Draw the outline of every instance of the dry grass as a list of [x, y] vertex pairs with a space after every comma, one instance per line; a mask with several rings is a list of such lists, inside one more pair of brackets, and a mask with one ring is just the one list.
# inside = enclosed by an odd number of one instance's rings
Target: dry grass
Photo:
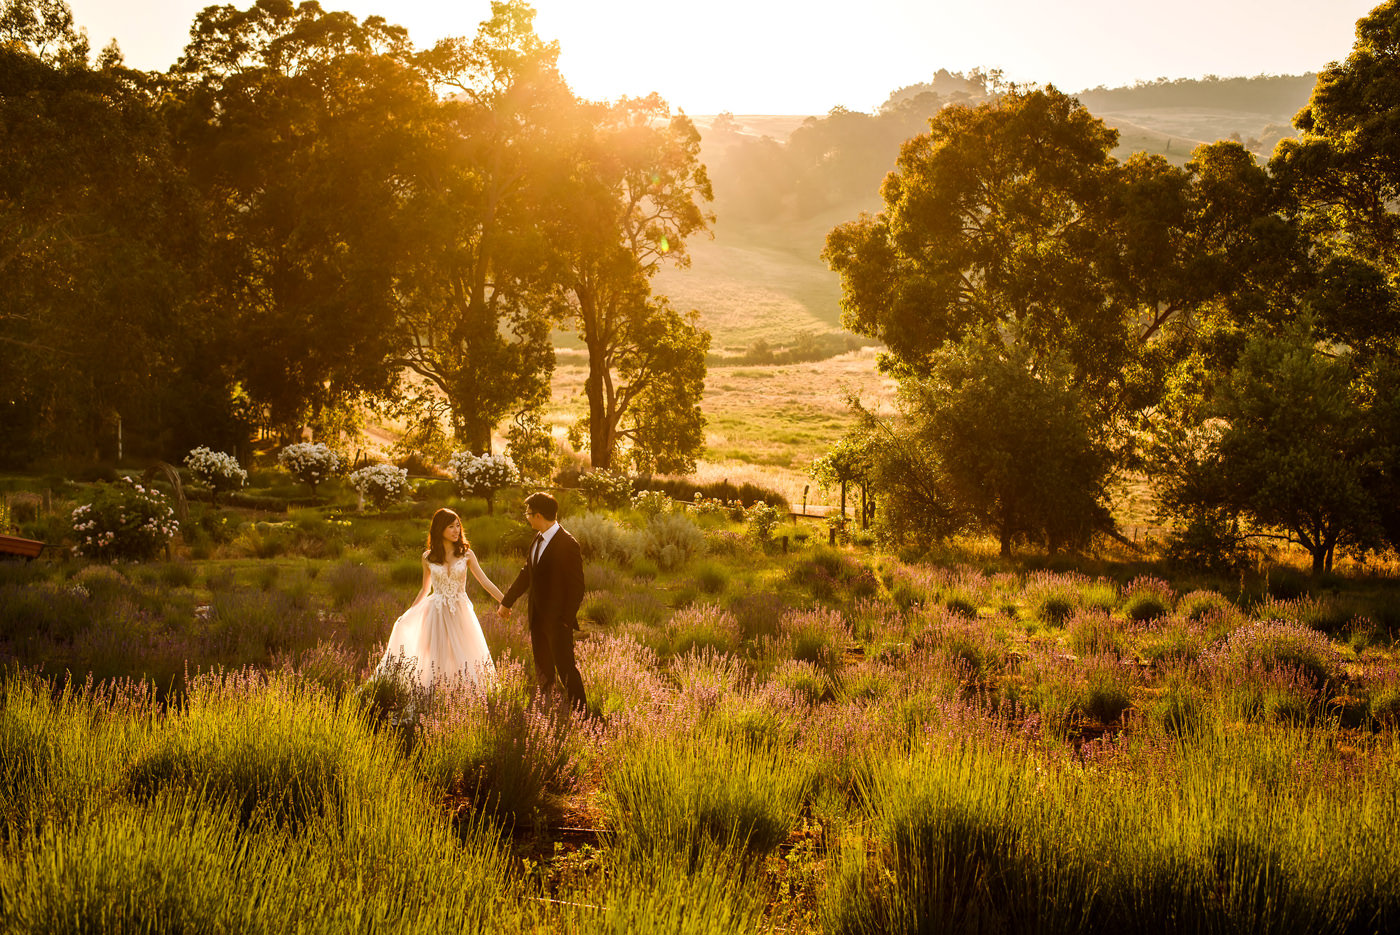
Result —
[[[703, 407], [707, 420], [707, 452], [698, 472], [707, 479], [761, 483], [799, 502], [811, 460], [827, 451], [853, 421], [845, 401], [847, 391], [857, 394], [865, 403], [889, 412], [894, 402], [894, 383], [875, 371], [875, 350], [867, 348], [820, 362], [787, 365], [716, 368], [709, 373]], [[559, 436], [583, 412], [582, 389], [587, 370], [579, 354], [562, 353], [556, 368], [549, 418]]]

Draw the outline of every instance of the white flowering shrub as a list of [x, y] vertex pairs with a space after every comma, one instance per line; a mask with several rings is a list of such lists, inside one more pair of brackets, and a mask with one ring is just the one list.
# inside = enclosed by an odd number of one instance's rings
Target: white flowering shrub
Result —
[[770, 506], [761, 500], [755, 502], [747, 511], [746, 520], [749, 530], [755, 539], [761, 543], [766, 544], [772, 540], [773, 532], [785, 517], [785, 513], [776, 507]]
[[78, 506], [72, 513], [73, 530], [79, 552], [86, 557], [106, 561], [129, 560], [137, 561], [156, 557], [178, 530], [178, 522], [165, 496], [156, 490], [125, 476], [121, 481], [100, 487], [90, 503]]
[[579, 479], [579, 487], [587, 498], [591, 506], [620, 507], [628, 504], [631, 498], [631, 482], [627, 475], [606, 469], [597, 469], [581, 475]]
[[323, 443], [297, 443], [284, 447], [278, 455], [278, 464], [299, 481], [308, 485], [314, 495], [316, 485], [341, 471], [343, 464], [342, 457]]
[[641, 490], [631, 496], [631, 506], [649, 519], [671, 511], [671, 498], [664, 491], [650, 490]]
[[689, 509], [692, 514], [699, 517], [728, 517], [731, 511], [731, 505], [721, 498], [715, 497], [707, 497], [702, 493], [698, 491], [693, 494], [693, 500]]
[[494, 512], [493, 495], [499, 490], [520, 482], [520, 474], [511, 458], [503, 454], [489, 454], [477, 455], [464, 451], [456, 451], [449, 460], [449, 471], [462, 494], [482, 496], [487, 500], [488, 512]]
[[212, 497], [216, 502], [219, 492], [240, 489], [246, 485], [248, 474], [232, 455], [201, 446], [193, 449], [188, 453], [184, 463], [194, 477], [210, 488], [212, 492]]
[[349, 475], [349, 482], [363, 497], [379, 508], [402, 499], [408, 489], [407, 470], [385, 463], [362, 467]]

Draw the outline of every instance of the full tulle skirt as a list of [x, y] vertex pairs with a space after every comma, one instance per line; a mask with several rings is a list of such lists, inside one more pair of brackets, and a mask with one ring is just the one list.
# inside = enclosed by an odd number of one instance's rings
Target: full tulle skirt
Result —
[[442, 600], [432, 596], [409, 609], [395, 621], [376, 674], [410, 678], [425, 690], [435, 684], [463, 682], [484, 687], [494, 679], [495, 670], [481, 627], [470, 601], [464, 598], [453, 601]]

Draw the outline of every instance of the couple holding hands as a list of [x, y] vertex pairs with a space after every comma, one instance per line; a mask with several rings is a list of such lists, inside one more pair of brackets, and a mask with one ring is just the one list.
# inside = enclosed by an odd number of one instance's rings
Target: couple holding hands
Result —
[[525, 499], [526, 520], [536, 533], [517, 578], [504, 593], [486, 576], [463, 533], [460, 519], [451, 509], [438, 509], [432, 519], [423, 564], [422, 588], [410, 607], [395, 621], [376, 674], [382, 674], [404, 666], [411, 667], [418, 684], [426, 690], [439, 680], [486, 684], [494, 675], [494, 664], [470, 599], [465, 592], [468, 571], [499, 604], [500, 617], [509, 618], [514, 602], [528, 593], [528, 622], [539, 690], [550, 693], [561, 690], [570, 706], [584, 708], [587, 700], [575, 660], [573, 631], [584, 592], [583, 562], [578, 542], [557, 523], [558, 504], [552, 495], [536, 492]]

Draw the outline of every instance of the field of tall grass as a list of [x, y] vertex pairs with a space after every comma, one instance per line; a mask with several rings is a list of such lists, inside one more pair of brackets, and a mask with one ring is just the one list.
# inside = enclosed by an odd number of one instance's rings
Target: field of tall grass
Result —
[[[502, 621], [479, 589], [477, 610], [499, 670], [495, 684], [416, 696], [370, 674], [390, 625], [418, 589], [418, 551], [435, 499], [416, 500], [379, 515], [351, 512], [330, 483], [323, 504], [274, 515], [194, 503], [186, 538], [165, 562], [108, 566], [71, 559], [57, 546], [35, 564], [0, 564], [0, 930], [18, 932], [424, 931], [466, 926], [493, 931], [844, 932], [1388, 932], [1400, 927], [1400, 664], [1395, 657], [1400, 587], [1384, 577], [1311, 583], [1278, 569], [1232, 581], [1173, 576], [1150, 564], [1084, 560], [1076, 569], [956, 554], [898, 556], [789, 535], [786, 552], [724, 516], [594, 512], [567, 496], [563, 520], [585, 546], [587, 595], [577, 652], [590, 707], [567, 717], [536, 698], [523, 613]], [[513, 513], [455, 501], [487, 573], [499, 584], [514, 573], [529, 535]]]

